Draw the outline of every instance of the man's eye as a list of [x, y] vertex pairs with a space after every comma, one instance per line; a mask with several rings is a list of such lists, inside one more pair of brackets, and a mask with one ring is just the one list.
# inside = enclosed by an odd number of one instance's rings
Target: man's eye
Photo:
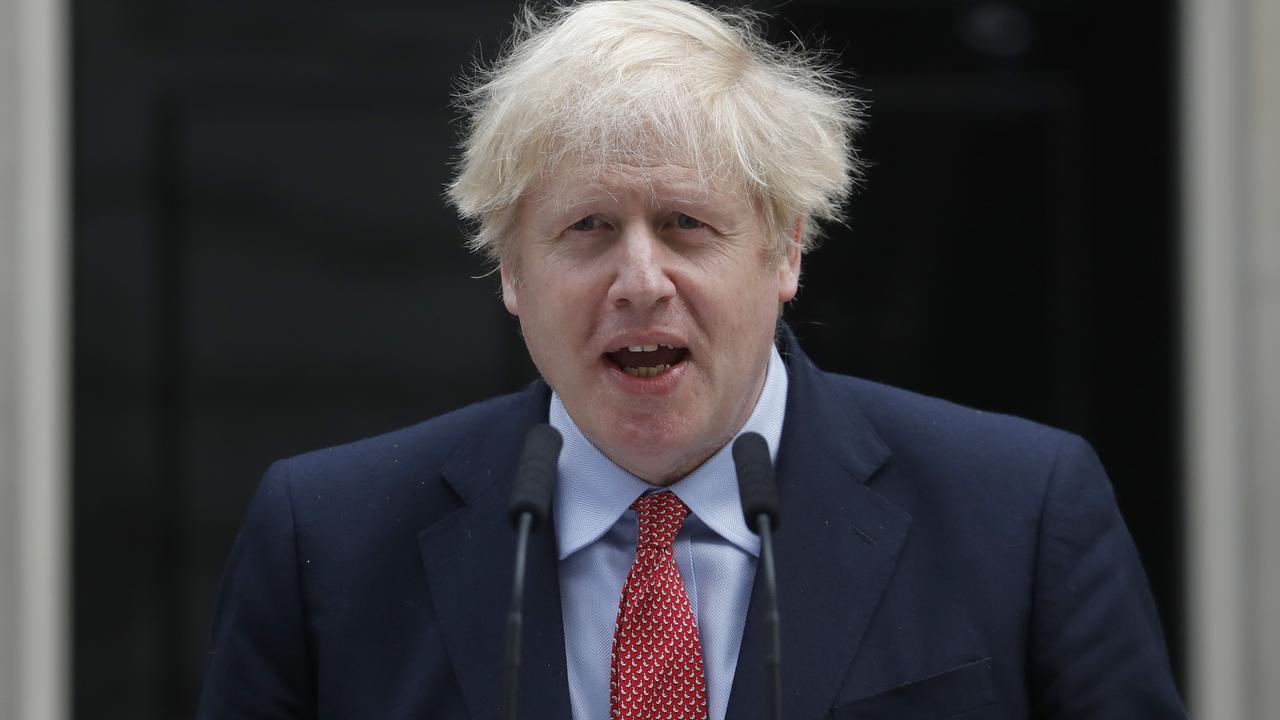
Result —
[[681, 212], [676, 215], [676, 225], [681, 229], [691, 230], [703, 227], [704, 225], [701, 221]]
[[582, 232], [589, 232], [599, 228], [600, 222], [596, 216], [588, 216], [579, 220], [569, 227], [570, 229]]

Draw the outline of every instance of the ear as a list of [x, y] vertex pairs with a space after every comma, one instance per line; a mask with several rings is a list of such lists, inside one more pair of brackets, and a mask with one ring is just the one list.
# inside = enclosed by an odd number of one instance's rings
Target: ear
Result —
[[797, 218], [790, 235], [786, 252], [779, 262], [779, 303], [784, 304], [794, 298], [798, 291], [798, 283], [800, 275], [801, 259], [801, 240], [804, 224], [803, 218]]
[[515, 316], [519, 316], [517, 288], [518, 284], [514, 276], [514, 272], [508, 265], [506, 261], [502, 261], [499, 267], [501, 282], [503, 302], [509, 313]]

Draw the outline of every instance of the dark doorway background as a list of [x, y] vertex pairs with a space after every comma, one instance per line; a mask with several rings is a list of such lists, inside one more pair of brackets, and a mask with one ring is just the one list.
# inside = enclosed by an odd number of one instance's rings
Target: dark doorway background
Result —
[[[459, 245], [463, 230], [441, 199], [455, 140], [450, 84], [476, 53], [492, 56], [516, 5], [508, 2], [209, 0], [74, 0], [75, 353], [74, 706], [78, 718], [178, 718], [192, 715], [218, 577], [260, 472], [276, 458], [389, 430], [527, 383], [534, 372], [496, 294], [497, 281]], [[1080, 432], [1100, 450], [1144, 558], [1179, 669], [1183, 652], [1174, 213], [1174, 3], [1098, 1], [796, 0], [762, 7], [777, 14], [773, 35], [820, 41], [856, 72], [872, 121], [860, 144], [872, 165], [849, 218], [807, 262], [803, 292], [788, 316], [818, 364], [988, 409], [1013, 413]]]

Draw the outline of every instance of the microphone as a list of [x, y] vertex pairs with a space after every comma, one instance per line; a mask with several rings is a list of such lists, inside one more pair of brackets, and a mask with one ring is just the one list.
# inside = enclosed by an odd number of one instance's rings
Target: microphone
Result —
[[551, 496], [557, 477], [558, 456], [563, 442], [558, 431], [547, 423], [533, 425], [526, 436], [509, 505], [510, 522], [518, 530], [523, 514], [530, 514], [531, 530], [536, 530], [546, 519], [549, 513]]
[[521, 455], [509, 505], [509, 518], [517, 533], [517, 542], [510, 609], [507, 617], [504, 659], [504, 701], [505, 717], [509, 720], [516, 720], [517, 716], [523, 618], [522, 614], [523, 594], [528, 538], [531, 533], [545, 523], [549, 514], [552, 491], [556, 482], [558, 459], [563, 441], [558, 431], [547, 424], [536, 424], [527, 434]]
[[771, 718], [781, 720], [780, 621], [777, 602], [776, 579], [771, 532], [779, 526], [779, 505], [771, 457], [766, 441], [759, 433], [749, 432], [741, 434], [734, 443], [732, 451], [746, 526], [761, 537], [761, 557], [765, 582], [766, 619], [770, 640], [766, 664], [771, 686]]

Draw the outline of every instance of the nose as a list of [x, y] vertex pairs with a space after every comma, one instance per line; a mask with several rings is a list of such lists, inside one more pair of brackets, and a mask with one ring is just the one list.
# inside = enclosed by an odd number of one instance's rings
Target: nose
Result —
[[625, 231], [619, 239], [616, 255], [617, 267], [609, 291], [608, 300], [616, 307], [648, 308], [670, 300], [675, 295], [675, 287], [667, 267], [669, 253], [662, 241], [652, 229], [638, 223]]

